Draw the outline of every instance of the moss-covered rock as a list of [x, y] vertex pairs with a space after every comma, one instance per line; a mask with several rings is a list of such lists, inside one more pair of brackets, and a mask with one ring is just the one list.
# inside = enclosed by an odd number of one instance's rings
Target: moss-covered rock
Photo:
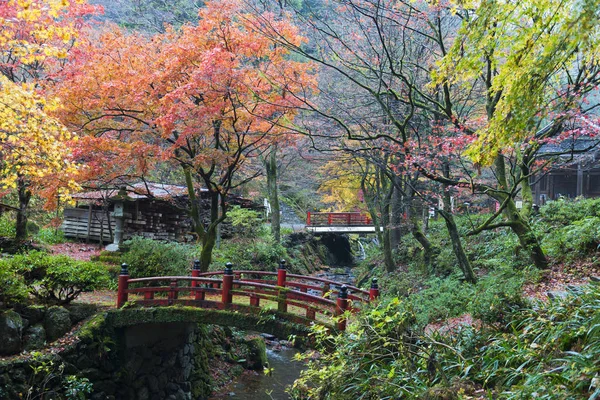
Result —
[[28, 320], [30, 325], [33, 325], [37, 324], [43, 320], [46, 312], [46, 307], [38, 305], [32, 305], [20, 308], [17, 311], [23, 318]]
[[266, 345], [263, 338], [259, 336], [246, 337], [245, 342], [248, 347], [248, 353], [247, 364], [248, 368], [255, 370], [262, 370], [268, 363], [266, 351]]
[[21, 349], [22, 343], [23, 321], [22, 317], [17, 312], [10, 310], [0, 313], [0, 343], [2, 344], [0, 347], [0, 354], [5, 355], [19, 353]]
[[29, 351], [39, 349], [45, 346], [46, 340], [46, 332], [44, 328], [41, 324], [37, 324], [29, 327], [25, 332], [23, 338], [23, 349]]
[[53, 306], [48, 309], [45, 315], [44, 322], [44, 327], [46, 331], [47, 340], [51, 342], [61, 337], [69, 331], [72, 325], [69, 311], [63, 307], [57, 306]]
[[70, 315], [70, 318], [73, 324], [76, 324], [85, 319], [93, 315], [97, 312], [97, 306], [93, 304], [76, 303], [78, 304], [71, 304], [67, 307]]

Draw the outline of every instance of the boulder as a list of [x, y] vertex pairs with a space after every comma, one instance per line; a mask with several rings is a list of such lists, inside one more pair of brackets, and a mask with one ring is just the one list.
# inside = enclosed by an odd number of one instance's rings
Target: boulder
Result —
[[97, 310], [97, 306], [93, 304], [86, 304], [80, 303], [82, 304], [73, 304], [69, 305], [68, 309], [69, 311], [72, 324], [76, 324], [85, 319], [95, 314]]
[[23, 327], [23, 319], [19, 314], [12, 310], [8, 310], [0, 314], [0, 354], [3, 355], [15, 354], [21, 352]]
[[23, 348], [28, 351], [43, 348], [46, 342], [46, 332], [44, 328], [41, 324], [36, 324], [26, 329], [24, 334], [23, 341]]
[[262, 337], [246, 337], [245, 342], [248, 347], [248, 357], [247, 362], [248, 368], [255, 370], [262, 370], [264, 366], [268, 364], [265, 341]]
[[44, 327], [46, 331], [47, 341], [51, 342], [61, 337], [69, 331], [72, 325], [69, 311], [63, 307], [57, 306], [48, 308], [44, 320]]

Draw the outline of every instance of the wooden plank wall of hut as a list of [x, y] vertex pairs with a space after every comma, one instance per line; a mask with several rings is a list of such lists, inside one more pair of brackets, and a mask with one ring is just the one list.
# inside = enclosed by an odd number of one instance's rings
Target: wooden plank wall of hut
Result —
[[[101, 233], [102, 233], [104, 243], [112, 241], [108, 224], [108, 219], [104, 210], [91, 210], [88, 208], [68, 208], [64, 210], [64, 220], [62, 225], [62, 229], [66, 237], [78, 239], [84, 239], [99, 242]], [[110, 222], [113, 233], [115, 228], [115, 222], [112, 217]]]
[[157, 240], [165, 240], [170, 241], [183, 240], [186, 235], [188, 235], [191, 228], [190, 220], [184, 212], [167, 203], [158, 201], [139, 201], [135, 203], [126, 203], [125, 209], [124, 232], [124, 238], [130, 238], [134, 236], [139, 236]]

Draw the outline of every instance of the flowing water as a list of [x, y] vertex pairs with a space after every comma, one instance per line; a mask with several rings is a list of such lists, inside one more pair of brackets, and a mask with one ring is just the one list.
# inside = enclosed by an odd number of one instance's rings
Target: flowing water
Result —
[[[273, 372], [268, 376], [261, 372], [257, 373], [246, 373], [237, 379], [236, 382], [228, 387], [226, 392], [212, 397], [211, 400], [235, 399], [236, 400], [285, 400], [290, 398], [285, 392], [285, 388], [293, 383], [299, 376], [304, 367], [303, 363], [293, 360], [294, 355], [299, 351], [298, 350], [283, 347], [281, 351], [276, 352], [267, 348], [267, 354], [269, 365]], [[350, 267], [346, 267], [320, 273], [315, 276], [336, 281], [341, 283], [354, 284], [355, 278]], [[315, 292], [314, 295], [320, 295], [320, 292]], [[336, 287], [331, 289], [337, 290], [340, 288]]]
[[285, 348], [278, 352], [267, 349], [267, 354], [269, 365], [272, 370], [271, 375], [268, 376], [261, 372], [257, 373], [244, 373], [235, 383], [228, 387], [227, 392], [218, 396], [211, 398], [213, 400], [221, 399], [250, 400], [283, 400], [291, 398], [285, 392], [286, 386], [290, 385], [298, 378], [303, 367], [303, 363], [292, 360], [297, 351], [296, 349], [287, 349]]

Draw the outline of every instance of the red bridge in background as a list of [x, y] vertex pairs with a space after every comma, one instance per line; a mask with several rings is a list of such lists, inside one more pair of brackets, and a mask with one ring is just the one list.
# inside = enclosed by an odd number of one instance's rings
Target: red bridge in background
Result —
[[[224, 271], [200, 273], [199, 262], [195, 262], [191, 276], [169, 276], [142, 278], [130, 278], [127, 265], [123, 264], [119, 278], [117, 302], [117, 308], [122, 307], [127, 301], [144, 306], [166, 306], [178, 304], [190, 306], [228, 310], [256, 314], [262, 310], [261, 303], [269, 302], [277, 304], [277, 310], [292, 322], [308, 325], [315, 321], [334, 322], [334, 318], [344, 314], [345, 310], [354, 311], [359, 309], [361, 304], [378, 299], [379, 293], [376, 279], [373, 280], [370, 290], [366, 291], [353, 286], [325, 279], [287, 273], [283, 259], [277, 272], [257, 271], [234, 271], [230, 262]], [[288, 306], [292, 306], [296, 309], [305, 309], [304, 317], [295, 312], [288, 312]], [[346, 325], [345, 319], [337, 319], [338, 330], [344, 330]]]
[[375, 227], [369, 214], [365, 213], [345, 212], [307, 212], [306, 225], [306, 229], [314, 233], [375, 233]]

